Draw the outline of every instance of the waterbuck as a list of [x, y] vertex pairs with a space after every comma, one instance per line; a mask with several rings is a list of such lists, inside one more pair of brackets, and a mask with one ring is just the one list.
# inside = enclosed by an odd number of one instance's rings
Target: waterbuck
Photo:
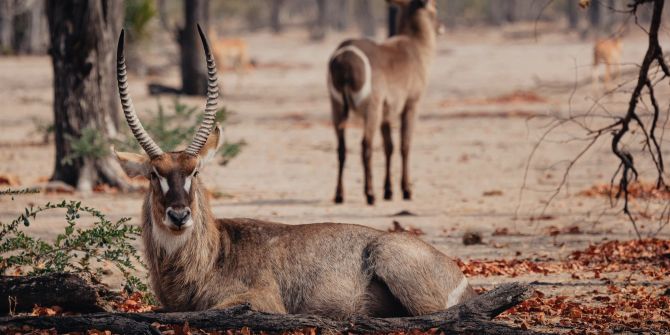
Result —
[[397, 27], [398, 34], [379, 44], [367, 39], [347, 40], [340, 44], [331, 57], [330, 61], [327, 81], [332, 109], [332, 118], [338, 142], [337, 148], [339, 162], [335, 203], [342, 203], [344, 199], [342, 180], [346, 154], [345, 133], [346, 123], [350, 110], [361, 116], [364, 122], [362, 145], [362, 159], [364, 171], [364, 191], [368, 204], [373, 205], [375, 200], [372, 182], [371, 161], [373, 139], [376, 129], [380, 126], [386, 159], [386, 173], [384, 189], [384, 199], [392, 200], [391, 172], [391, 158], [393, 151], [391, 128], [392, 121], [399, 118], [401, 126], [402, 186], [403, 198], [408, 200], [412, 197], [408, 163], [413, 125], [418, 106], [427, 83], [428, 68], [435, 54], [436, 35], [441, 26], [437, 18], [437, 8], [434, 0], [387, 0], [399, 8]]
[[476, 294], [457, 265], [445, 255], [416, 237], [403, 233], [389, 233], [358, 225], [330, 223], [288, 225], [251, 219], [217, 219], [213, 216], [200, 172], [221, 143], [222, 130], [214, 124], [218, 93], [215, 65], [205, 35], [199, 30], [206, 54], [209, 77], [209, 92], [203, 120], [191, 144], [183, 151], [163, 152], [144, 129], [137, 116], [128, 93], [122, 33], [118, 45], [118, 85], [124, 113], [129, 126], [146, 154], [114, 152], [128, 176], [144, 176], [151, 181], [144, 203], [142, 218], [142, 237], [152, 286], [161, 304], [168, 310], [179, 311], [222, 308], [245, 303], [259, 311], [274, 313], [303, 313], [345, 318], [357, 314], [376, 316], [404, 316], [425, 314], [445, 309]]

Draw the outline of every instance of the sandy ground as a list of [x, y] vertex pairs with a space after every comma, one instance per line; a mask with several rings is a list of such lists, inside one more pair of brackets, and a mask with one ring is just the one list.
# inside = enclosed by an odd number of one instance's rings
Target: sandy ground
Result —
[[[579, 192], [594, 185], [608, 182], [618, 163], [609, 151], [609, 136], [598, 142], [573, 168], [566, 187], [546, 206], [570, 161], [585, 146], [583, 130], [570, 123], [548, 136], [531, 161], [523, 193], [525, 168], [532, 149], [554, 118], [587, 112], [595, 103], [590, 85], [573, 87], [572, 82], [590, 77], [592, 42], [558, 34], [515, 40], [504, 39], [501, 32], [489, 31], [450, 32], [440, 37], [429, 88], [424, 99], [414, 135], [411, 164], [414, 193], [413, 201], [401, 201], [399, 182], [400, 154], [393, 155], [395, 198], [391, 201], [382, 201], [383, 154], [378, 134], [373, 157], [374, 184], [378, 202], [374, 207], [364, 204], [359, 143], [362, 131], [355, 124], [346, 131], [349, 146], [345, 180], [345, 205], [333, 205], [336, 173], [335, 137], [331, 126], [325, 79], [328, 56], [345, 35], [333, 35], [321, 43], [310, 43], [305, 33], [291, 31], [280, 37], [262, 33], [245, 36], [253, 56], [261, 66], [246, 75], [238, 86], [236, 74], [224, 74], [224, 104], [234, 112], [225, 132], [228, 139], [248, 142], [242, 153], [226, 166], [210, 165], [202, 175], [210, 189], [225, 195], [212, 201], [214, 213], [220, 217], [250, 217], [294, 224], [327, 221], [354, 223], [388, 230], [394, 220], [427, 233], [421, 237], [453, 257], [464, 259], [553, 256], [559, 258], [603, 239], [633, 239], [632, 226], [620, 213], [620, 206], [610, 210], [608, 199], [579, 196]], [[34, 133], [31, 118], [51, 120], [52, 87], [50, 62], [47, 57], [0, 57], [0, 172], [18, 176], [24, 186], [36, 184], [53, 172], [53, 145], [37, 145], [40, 136]], [[26, 195], [1, 199], [0, 219], [4, 222], [17, 216], [25, 205], [66, 198], [81, 199], [116, 218], [128, 216], [138, 223], [141, 195], [55, 195]], [[152, 79], [168, 84], [178, 84], [178, 73], [174, 67], [166, 74], [152, 78], [131, 77], [132, 96], [139, 111], [155, 110], [156, 98], [148, 95], [145, 84]], [[641, 59], [646, 49], [644, 37], [633, 34], [625, 40], [623, 51], [624, 72]], [[29, 229], [40, 237], [51, 238], [65, 225], [59, 214], [49, 214]], [[625, 92], [603, 100], [594, 113], [622, 115], [629, 95]], [[595, 283], [558, 276], [543, 277], [550, 290], [562, 290], [560, 282], [573, 281], [568, 290], [589, 289]], [[498, 102], [490, 100], [517, 91], [534, 92], [542, 101]], [[538, 278], [527, 276], [513, 279], [502, 277], [472, 278], [475, 285], [487, 287], [509, 280], [531, 281]], [[484, 244], [464, 247], [461, 236], [468, 231], [482, 234]], [[581, 234], [549, 236], [551, 226], [560, 228], [578, 226]], [[658, 228], [656, 221], [640, 219], [643, 234], [649, 234]], [[493, 237], [494, 230], [507, 227], [514, 234]], [[642, 168], [643, 178], [653, 180], [650, 168]], [[188, 104], [203, 104], [202, 99], [182, 98]], [[171, 96], [157, 98], [166, 105], [171, 104]], [[413, 216], [393, 216], [403, 210], [412, 212]], [[660, 103], [667, 106], [667, 91]], [[670, 228], [659, 235], [668, 238]], [[398, 144], [397, 126], [393, 136]]]

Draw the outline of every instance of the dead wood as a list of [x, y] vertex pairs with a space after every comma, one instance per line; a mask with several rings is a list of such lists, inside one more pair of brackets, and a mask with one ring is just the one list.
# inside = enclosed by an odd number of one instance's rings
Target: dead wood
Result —
[[38, 276], [0, 276], [0, 313], [6, 314], [10, 312], [24, 312], [31, 311], [35, 305], [48, 307], [53, 306], [59, 306], [68, 311], [79, 312], [112, 312], [112, 301], [120, 299], [118, 294], [110, 291], [102, 285], [73, 274], [60, 273]]
[[448, 333], [509, 334], [539, 334], [532, 331], [519, 329], [503, 324], [490, 321], [494, 317], [528, 298], [532, 292], [531, 287], [525, 284], [513, 283], [500, 286], [469, 301], [438, 313], [415, 317], [393, 318], [356, 317], [346, 321], [335, 320], [324, 317], [309, 315], [279, 315], [253, 311], [249, 306], [239, 306], [223, 310], [211, 310], [195, 312], [147, 313], [99, 313], [75, 316], [35, 317], [24, 316], [0, 318], [0, 329], [28, 326], [37, 329], [55, 329], [60, 332], [84, 331], [92, 329], [109, 330], [115, 333], [132, 334], [155, 334], [159, 331], [150, 325], [156, 323], [167, 325], [180, 325], [188, 322], [190, 327], [221, 330], [248, 327], [254, 331], [278, 332], [316, 327], [321, 333], [384, 333], [414, 329], [425, 330], [437, 328]]

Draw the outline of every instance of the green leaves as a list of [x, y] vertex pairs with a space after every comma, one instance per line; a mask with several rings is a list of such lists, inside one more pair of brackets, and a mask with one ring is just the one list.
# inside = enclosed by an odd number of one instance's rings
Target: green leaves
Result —
[[71, 152], [63, 157], [62, 163], [68, 165], [72, 164], [75, 160], [83, 158], [99, 159], [107, 156], [110, 154], [109, 149], [109, 143], [101, 133], [92, 128], [88, 127], [83, 129], [80, 137], [75, 137], [69, 134], [65, 134], [65, 140], [69, 142]]
[[[102, 213], [96, 209], [82, 205], [80, 201], [64, 201], [54, 204], [49, 202], [42, 206], [25, 208], [22, 214], [10, 223], [0, 223], [0, 270], [3, 274], [12, 269], [26, 270], [30, 274], [40, 274], [54, 272], [87, 273], [99, 279], [105, 265], [112, 265], [121, 271], [127, 282], [126, 287], [146, 290], [146, 286], [136, 277], [131, 274], [137, 264], [143, 265], [136, 249], [131, 243], [141, 234], [140, 228], [129, 224], [130, 218], [122, 218], [116, 221], [111, 221]], [[51, 242], [27, 235], [22, 231], [23, 227], [28, 227], [38, 214], [50, 210], [64, 210], [67, 225], [62, 233], [58, 234], [55, 240]], [[92, 226], [83, 229], [78, 223], [84, 213], [94, 219]]]
[[[161, 149], [167, 152], [176, 150], [187, 145], [192, 140], [194, 135], [202, 120], [203, 115], [200, 111], [200, 107], [186, 105], [175, 99], [172, 106], [174, 112], [167, 113], [162, 103], [158, 102], [156, 116], [155, 118], [141, 120], [144, 127]], [[244, 141], [230, 142], [226, 141], [221, 147], [218, 152], [220, 158], [220, 162], [223, 166], [238, 155], [246, 144]], [[125, 139], [116, 143], [119, 149], [129, 151], [139, 151], [140, 147], [133, 135], [128, 131]], [[225, 107], [221, 107], [217, 112], [215, 121], [222, 125], [226, 122], [229, 112]]]

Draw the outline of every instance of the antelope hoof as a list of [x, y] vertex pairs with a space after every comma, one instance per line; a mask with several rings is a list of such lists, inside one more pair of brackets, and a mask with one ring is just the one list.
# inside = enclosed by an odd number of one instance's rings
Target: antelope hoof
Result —
[[335, 196], [334, 202], [337, 204], [342, 204], [344, 200], [342, 195], [339, 195], [339, 194]]
[[366, 198], [367, 196], [367, 201], [368, 205], [374, 205], [375, 201], [375, 199], [374, 195], [367, 195]]
[[386, 191], [385, 189], [384, 195], [384, 199], [387, 200], [392, 200], [393, 194], [393, 192], [392, 191], [387, 189]]
[[406, 200], [411, 200], [412, 196], [411, 191], [407, 190], [404, 190], [403, 193], [403, 199]]

